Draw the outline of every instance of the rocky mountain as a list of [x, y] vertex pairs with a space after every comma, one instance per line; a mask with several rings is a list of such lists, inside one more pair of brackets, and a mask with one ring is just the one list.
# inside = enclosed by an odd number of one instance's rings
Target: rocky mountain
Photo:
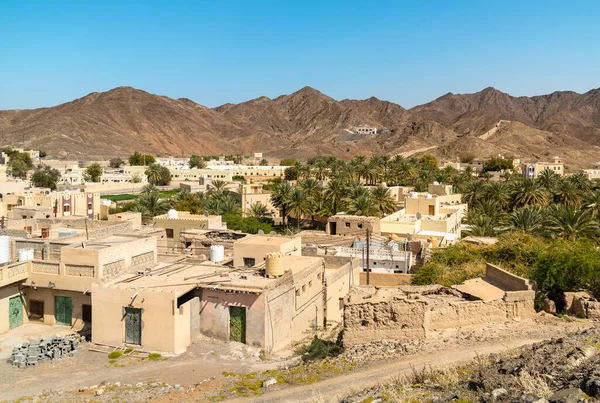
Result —
[[[561, 92], [535, 97], [513, 97], [492, 88], [473, 94], [447, 94], [427, 104], [407, 110], [399, 105], [372, 97], [365, 100], [336, 100], [310, 87], [272, 99], [263, 97], [237, 104], [227, 104], [214, 108], [207, 108], [188, 99], [174, 99], [149, 93], [129, 87], [120, 87], [106, 92], [90, 94], [74, 101], [48, 108], [0, 111], [0, 142], [6, 145], [42, 149], [56, 157], [77, 159], [125, 156], [136, 150], [162, 155], [216, 154], [261, 151], [274, 158], [285, 157], [306, 158], [317, 155], [333, 155], [347, 159], [357, 155], [390, 154], [416, 155], [428, 152], [447, 158], [455, 158], [466, 150], [472, 150], [483, 157], [501, 152], [525, 158], [538, 159], [559, 153], [565, 158], [572, 155], [577, 164], [584, 166], [598, 160], [600, 139], [600, 90], [593, 90], [584, 94]], [[352, 129], [360, 124], [378, 127], [378, 135], [357, 135]], [[494, 129], [500, 120], [507, 120], [502, 127]]]
[[551, 94], [531, 97], [514, 97], [490, 87], [477, 93], [471, 94], [455, 94], [449, 93], [429, 103], [413, 108], [409, 111], [426, 119], [431, 119], [461, 134], [472, 135], [478, 135], [490, 129], [495, 124], [502, 119], [516, 121], [535, 128], [552, 132], [562, 136], [572, 136], [596, 145], [600, 144], [600, 89], [595, 89], [583, 94], [579, 94], [571, 91], [558, 91]]

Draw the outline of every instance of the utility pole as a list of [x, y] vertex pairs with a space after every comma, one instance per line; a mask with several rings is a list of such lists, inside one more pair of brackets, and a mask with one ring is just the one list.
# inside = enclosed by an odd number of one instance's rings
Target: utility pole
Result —
[[370, 230], [371, 229], [367, 228], [366, 233], [367, 250], [366, 251], [366, 266], [367, 276], [366, 274], [367, 280], [367, 285], [370, 285]]

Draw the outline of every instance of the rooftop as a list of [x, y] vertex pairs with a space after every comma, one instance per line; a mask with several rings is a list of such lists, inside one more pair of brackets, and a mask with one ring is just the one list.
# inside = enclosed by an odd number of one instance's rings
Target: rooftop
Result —
[[238, 244], [261, 245], [282, 245], [289, 242], [295, 239], [291, 237], [278, 236], [268, 235], [251, 235], [253, 236], [248, 236], [244, 238], [237, 241]]

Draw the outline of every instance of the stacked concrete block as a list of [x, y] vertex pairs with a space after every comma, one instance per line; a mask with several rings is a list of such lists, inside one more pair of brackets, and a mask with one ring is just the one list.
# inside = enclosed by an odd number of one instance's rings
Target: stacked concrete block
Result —
[[72, 356], [73, 352], [77, 351], [80, 338], [70, 337], [60, 337], [55, 336], [45, 339], [39, 339], [29, 342], [22, 343], [14, 348], [12, 352], [11, 361], [13, 365], [22, 368], [29, 366], [34, 366], [41, 362], [58, 360], [68, 356]]

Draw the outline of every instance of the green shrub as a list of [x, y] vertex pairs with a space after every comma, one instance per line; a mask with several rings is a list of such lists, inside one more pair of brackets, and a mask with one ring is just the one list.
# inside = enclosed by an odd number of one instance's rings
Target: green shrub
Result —
[[334, 342], [317, 338], [314, 338], [310, 344], [301, 346], [296, 349], [296, 353], [302, 356], [303, 361], [310, 361], [321, 360], [328, 357], [334, 357], [340, 354], [344, 351], [344, 348], [340, 345]]
[[122, 356], [122, 351], [114, 351], [108, 354], [108, 358], [112, 360], [115, 360]]
[[158, 361], [163, 360], [162, 355], [159, 353], [150, 353], [147, 358], [151, 361]]

